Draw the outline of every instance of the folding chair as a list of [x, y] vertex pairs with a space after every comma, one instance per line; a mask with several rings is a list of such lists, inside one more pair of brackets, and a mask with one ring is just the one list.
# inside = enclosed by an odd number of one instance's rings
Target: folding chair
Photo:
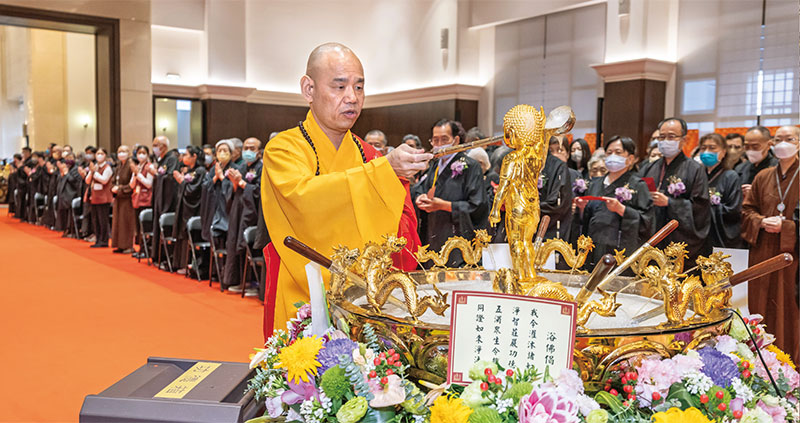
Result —
[[[148, 245], [153, 236], [153, 208], [148, 208], [142, 210], [139, 215], [139, 219], [141, 242], [142, 249], [147, 260], [147, 264], [151, 265], [151, 258], [148, 249]], [[141, 261], [141, 253], [137, 258], [138, 263]], [[144, 227], [147, 224], [149, 228]]]
[[83, 219], [82, 206], [82, 199], [79, 197], [77, 197], [72, 199], [71, 206], [71, 210], [74, 233], [76, 239], [80, 239], [80, 228], [79, 223], [81, 223]]
[[242, 273], [242, 297], [245, 297], [246, 287], [246, 278], [248, 264], [251, 269], [258, 283], [258, 298], [263, 301], [266, 282], [266, 264], [262, 251], [253, 248], [258, 228], [257, 226], [250, 226], [244, 230], [243, 235], [246, 245], [246, 254], [245, 267]]
[[57, 205], [58, 196], [54, 194], [52, 201], [50, 202], [50, 206], [52, 211], [53, 221], [53, 225], [50, 229], [55, 230], [58, 218]]
[[[222, 251], [217, 249], [215, 240], [212, 236], [212, 239], [210, 243], [212, 260], [209, 260], [209, 286], [211, 286], [213, 277], [213, 271], [216, 270], [217, 277], [220, 284], [220, 288], [221, 292], [224, 292], [225, 288], [221, 271], [221, 267], [219, 263], [219, 259], [223, 259], [223, 263], [227, 256], [227, 250], [223, 247]], [[213, 232], [213, 226], [212, 228], [212, 234]]]
[[211, 243], [202, 240], [200, 233], [202, 222], [200, 216], [193, 216], [187, 220], [187, 232], [189, 244], [189, 249], [191, 252], [191, 270], [193, 270], [198, 280], [201, 281], [201, 277], [197, 259], [196, 251], [209, 251], [210, 249]]
[[[169, 251], [169, 245], [173, 245], [176, 241], [176, 238], [164, 235], [172, 232], [172, 228], [175, 223], [175, 212], [170, 212], [168, 213], [163, 213], [159, 218], [160, 238], [160, 242], [158, 246], [158, 251], [156, 257], [160, 258], [162, 247], [166, 258], [169, 272], [172, 273], [173, 271], [171, 263], [172, 261]], [[168, 233], [166, 227], [168, 229]]]
[[46, 196], [38, 192], [34, 194], [35, 208], [34, 206], [35, 216], [35, 221], [36, 225], [41, 225], [41, 217], [46, 205]]

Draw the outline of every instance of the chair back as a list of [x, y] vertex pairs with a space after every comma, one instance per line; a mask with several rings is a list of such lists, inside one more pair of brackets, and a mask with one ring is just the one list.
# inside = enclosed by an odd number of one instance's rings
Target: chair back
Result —
[[153, 212], [153, 208], [148, 208], [142, 210], [139, 215], [140, 229], [141, 232], [146, 235], [152, 235]]
[[36, 192], [34, 195], [34, 199], [37, 203], [46, 201], [45, 200], [45, 195], [41, 194], [43, 193]]
[[201, 231], [202, 231], [202, 221], [200, 216], [193, 216], [188, 219], [186, 225], [189, 240], [192, 245], [199, 242], [203, 242]]
[[264, 254], [261, 250], [252, 248], [254, 247], [255, 239], [257, 234], [258, 228], [257, 226], [251, 226], [244, 229], [243, 235], [246, 245], [247, 250], [250, 256], [254, 258], [260, 257]]
[[168, 213], [164, 213], [159, 216], [159, 226], [162, 232], [163, 234], [164, 232], [164, 228], [173, 226], [175, 222], [175, 214], [174, 212], [170, 212]]
[[56, 209], [57, 207], [57, 203], [58, 197], [56, 194], [53, 198], [52, 205], [53, 209]]
[[73, 209], [74, 213], [81, 213], [78, 211], [81, 207], [82, 201], [80, 197], [75, 197], [77, 198], [73, 198], [71, 204], [71, 208]]

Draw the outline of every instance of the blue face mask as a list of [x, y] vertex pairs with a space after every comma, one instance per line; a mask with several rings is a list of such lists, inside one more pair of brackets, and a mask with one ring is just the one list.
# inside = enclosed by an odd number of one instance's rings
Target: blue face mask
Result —
[[257, 153], [254, 151], [244, 150], [242, 153], [242, 157], [245, 161], [245, 162], [249, 164], [255, 161], [257, 157]]
[[715, 165], [719, 162], [718, 153], [704, 152], [703, 151], [700, 155], [700, 159], [703, 164], [708, 167], [711, 167]]

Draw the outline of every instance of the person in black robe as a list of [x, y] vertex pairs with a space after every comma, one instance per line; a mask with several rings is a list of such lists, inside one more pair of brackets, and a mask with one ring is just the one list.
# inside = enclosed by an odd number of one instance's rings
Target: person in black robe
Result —
[[570, 179], [569, 169], [566, 163], [566, 153], [560, 140], [553, 136], [550, 140], [550, 151], [540, 174], [539, 184], [540, 206], [542, 216], [546, 215], [550, 217], [550, 223], [545, 234], [545, 239], [560, 238], [569, 241], [569, 229], [572, 219], [571, 205], [573, 197]]
[[569, 157], [567, 161], [568, 167], [577, 171], [580, 173], [580, 178], [587, 180], [590, 180], [589, 173], [588, 162], [592, 155], [589, 145], [583, 138], [577, 138], [569, 144]]
[[[80, 237], [89, 242], [95, 242], [94, 231], [94, 226], [93, 218], [90, 212], [91, 208], [86, 200], [88, 196], [90, 189], [89, 185], [82, 180], [81, 194], [82, 196], [82, 217], [81, 222]], [[83, 160], [80, 161], [79, 172], [82, 178], [85, 178], [89, 171], [91, 164], [95, 162], [95, 155], [97, 151], [97, 148], [93, 146], [87, 146], [84, 150]]]
[[654, 210], [647, 184], [633, 172], [632, 168], [636, 161], [636, 143], [628, 137], [614, 136], [607, 141], [605, 147], [605, 163], [609, 173], [605, 176], [593, 178], [584, 196], [602, 197], [604, 201], [596, 200], [588, 201], [579, 196], [574, 201], [580, 217], [580, 232], [588, 236], [593, 240], [595, 248], [588, 254], [584, 269], [591, 271], [604, 255], [624, 250], [627, 257], [641, 246], [653, 233]]
[[745, 135], [745, 142], [744, 146], [746, 155], [748, 160], [736, 166], [735, 170], [739, 176], [744, 196], [749, 194], [753, 180], [758, 173], [765, 169], [777, 166], [779, 161], [774, 155], [771, 150], [772, 142], [772, 136], [768, 128], [760, 126], [755, 126], [748, 129]]
[[64, 231], [65, 235], [69, 234], [69, 230], [73, 226], [70, 220], [70, 212], [73, 199], [80, 196], [81, 188], [83, 179], [78, 171], [74, 156], [70, 152], [59, 166], [59, 170], [60, 176], [58, 180], [58, 184], [56, 194], [58, 196], [56, 208], [56, 228]]
[[679, 221], [679, 226], [657, 246], [663, 248], [671, 242], [683, 242], [687, 244], [688, 258], [685, 262], [686, 270], [694, 267], [698, 255], [706, 256], [712, 252], [704, 244], [710, 230], [710, 204], [708, 182], [704, 166], [694, 160], [687, 158], [682, 149], [686, 139], [687, 129], [685, 121], [679, 118], [668, 118], [661, 122], [658, 135], [659, 149], [664, 156], [654, 162], [643, 164], [639, 176], [652, 178], [656, 186], [656, 191], [650, 193], [655, 207], [655, 230], [659, 229], [673, 219]]
[[30, 163], [31, 170], [28, 176], [29, 195], [28, 200], [28, 210], [27, 215], [29, 223], [38, 224], [37, 217], [41, 218], [41, 212], [37, 211], [38, 205], [36, 199], [36, 195], [46, 196], [47, 189], [47, 185], [49, 181], [49, 177], [45, 166], [46, 160], [43, 152], [33, 152]]
[[15, 200], [15, 217], [23, 221], [27, 221], [28, 203], [28, 193], [29, 189], [28, 182], [28, 178], [31, 168], [30, 163], [31, 149], [25, 146], [22, 150], [22, 154], [19, 165], [16, 172], [16, 184], [17, 194]]
[[154, 165], [150, 168], [154, 178], [152, 201], [153, 209], [153, 237], [150, 252], [153, 257], [153, 262], [160, 266], [162, 262], [166, 260], [166, 251], [162, 251], [162, 256], [156, 257], [161, 240], [161, 233], [159, 223], [159, 219], [162, 214], [175, 211], [177, 184], [172, 172], [179, 170], [179, 155], [177, 149], [169, 150], [169, 139], [164, 136], [156, 136], [153, 141], [153, 153], [156, 159]]
[[[460, 236], [470, 240], [474, 238], [474, 230], [488, 228], [488, 215], [490, 206], [483, 180], [483, 172], [479, 163], [468, 157], [466, 153], [460, 152], [432, 160], [428, 169], [411, 191], [411, 195], [417, 209], [419, 218], [419, 230], [421, 242], [429, 245], [429, 250], [438, 252], [449, 237]], [[431, 142], [435, 148], [458, 144], [464, 137], [464, 129], [459, 122], [441, 119], [432, 127], [433, 135]], [[452, 267], [462, 267], [465, 263], [460, 251], [453, 251], [446, 265]]]
[[188, 240], [190, 235], [187, 231], [186, 225], [189, 218], [199, 215], [202, 192], [202, 187], [206, 172], [204, 164], [204, 153], [202, 149], [196, 146], [188, 146], [182, 160], [184, 167], [183, 172], [175, 170], [172, 175], [178, 184], [176, 208], [176, 223], [173, 227], [172, 236], [177, 240], [175, 245], [173, 266], [178, 269], [184, 269], [190, 261], [189, 257], [191, 253], [188, 249]]
[[743, 194], [738, 174], [725, 166], [730, 162], [726, 160], [727, 151], [725, 147], [725, 141], [721, 135], [714, 133], [703, 135], [699, 142], [700, 160], [706, 166], [709, 185], [709, 195], [711, 207], [711, 223], [710, 236], [706, 237], [706, 251], [714, 247], [727, 248], [742, 248], [741, 226]]
[[8, 200], [8, 211], [9, 215], [17, 216], [16, 206], [17, 197], [15, 192], [18, 187], [18, 180], [17, 173], [21, 165], [22, 159], [22, 155], [16, 152], [11, 163], [11, 169], [8, 178], [8, 192], [7, 196]]
[[233, 292], [241, 292], [242, 270], [244, 266], [246, 255], [246, 242], [244, 238], [244, 230], [251, 226], [257, 226], [258, 210], [257, 206], [260, 202], [260, 179], [263, 163], [260, 159], [261, 147], [261, 141], [251, 137], [244, 141], [241, 156], [245, 165], [244, 170], [233, 169], [228, 173], [228, 177], [232, 183], [234, 192], [228, 205], [229, 229], [226, 244], [227, 257], [223, 277], [225, 285]]
[[[203, 183], [201, 205], [202, 231], [201, 235], [204, 240], [213, 243], [216, 251], [225, 251], [227, 235], [229, 230], [229, 222], [227, 212], [227, 206], [233, 196], [234, 191], [233, 182], [227, 176], [231, 169], [239, 170], [233, 164], [231, 160], [231, 153], [234, 149], [233, 141], [227, 139], [218, 141], [215, 147], [216, 159], [213, 171], [207, 172]], [[212, 257], [212, 262], [217, 271], [209, 275], [210, 279], [223, 274], [224, 263]], [[224, 290], [224, 281], [222, 286]]]
[[54, 144], [51, 148], [51, 155], [45, 165], [47, 172], [47, 187], [46, 200], [43, 218], [43, 224], [52, 230], [56, 230], [56, 208], [53, 201], [56, 195], [58, 185], [58, 181], [61, 176], [57, 166], [62, 162], [62, 147]]

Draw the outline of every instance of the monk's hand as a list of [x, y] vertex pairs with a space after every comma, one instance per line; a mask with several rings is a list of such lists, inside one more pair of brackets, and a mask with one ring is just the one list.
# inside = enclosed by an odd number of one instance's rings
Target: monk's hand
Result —
[[425, 153], [424, 150], [411, 147], [406, 144], [402, 144], [393, 150], [386, 156], [389, 163], [392, 168], [399, 177], [410, 178], [418, 172], [426, 170], [429, 162], [434, 156], [429, 153]]
[[780, 233], [782, 228], [782, 220], [780, 216], [773, 216], [762, 219], [760, 226], [767, 232], [772, 233]]
[[111, 191], [113, 194], [117, 194], [119, 190], [119, 186], [116, 185], [112, 187]]
[[655, 206], [664, 207], [668, 206], [669, 199], [666, 195], [658, 191], [650, 191], [650, 194], [652, 199]]
[[215, 165], [215, 179], [218, 181], [224, 179], [224, 175], [222, 169], [218, 161]]
[[431, 201], [427, 194], [424, 193], [417, 197], [415, 201], [416, 206], [421, 210], [428, 212], [430, 209], [431, 205]]
[[750, 194], [752, 185], [750, 184], [744, 184], [741, 186], [743, 194], [743, 198], [747, 198], [749, 195]]

